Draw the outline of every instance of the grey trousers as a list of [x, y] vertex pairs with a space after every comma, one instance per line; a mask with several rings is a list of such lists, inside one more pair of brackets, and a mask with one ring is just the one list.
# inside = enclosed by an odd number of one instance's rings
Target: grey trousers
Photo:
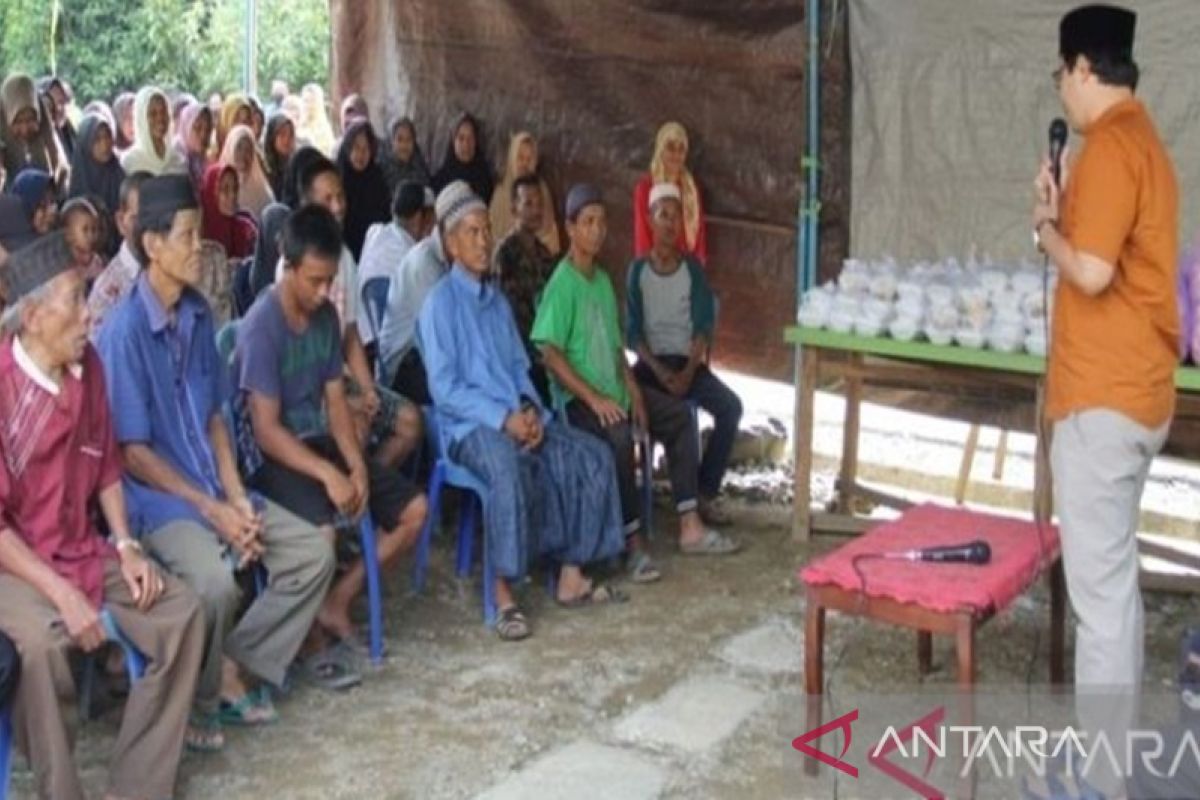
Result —
[[[1165, 444], [1169, 423], [1152, 430], [1113, 410], [1097, 409], [1074, 414], [1054, 425], [1051, 459], [1056, 510], [1059, 516], [1064, 567], [1072, 608], [1076, 617], [1075, 674], [1077, 713], [1085, 730], [1104, 731], [1111, 737], [1122, 737], [1135, 721], [1143, 667], [1144, 643], [1143, 605], [1138, 583], [1137, 531], [1141, 498], [1153, 458]], [[1097, 774], [1092, 783], [1102, 790], [1113, 792], [1116, 785]]]
[[[143, 677], [132, 684], [117, 738], [110, 755], [110, 790], [121, 797], [165, 798], [172, 797], [203, 645], [203, 625], [199, 603], [193, 592], [177, 579], [165, 575], [165, 592], [148, 611], [139, 612], [115, 558], [105, 562], [104, 602], [123, 634], [146, 656], [147, 664]], [[49, 800], [83, 800], [87, 797], [78, 775], [73, 757], [76, 688], [71, 673], [69, 656], [75, 648], [54, 605], [33, 586], [12, 575], [0, 573], [0, 629], [13, 641], [20, 655], [22, 671], [13, 703], [13, 733], [18, 748], [28, 756], [40, 797]]]
[[234, 626], [241, 597], [230, 563], [223, 555], [222, 541], [213, 530], [189, 520], [180, 520], [161, 527], [145, 538], [143, 544], [168, 570], [188, 584], [199, 596], [205, 617], [206, 646], [195, 698], [195, 709], [206, 714], [218, 709], [223, 656], [227, 656], [258, 677], [279, 687], [284, 681], [286, 670], [300, 648], [326, 594], [336, 566], [332, 548], [317, 528], [268, 501], [264, 513], [264, 564], [270, 576], [266, 587]]

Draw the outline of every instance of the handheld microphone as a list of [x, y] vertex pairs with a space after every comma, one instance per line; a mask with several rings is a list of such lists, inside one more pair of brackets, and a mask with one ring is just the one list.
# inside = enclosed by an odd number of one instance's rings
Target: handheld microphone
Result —
[[1057, 188], [1061, 188], [1062, 155], [1068, 136], [1068, 130], [1067, 123], [1061, 118], [1055, 118], [1049, 128], [1049, 156], [1054, 183]]
[[991, 561], [991, 552], [989, 544], [981, 539], [966, 544], [932, 547], [884, 554], [883, 558], [890, 560], [920, 561], [938, 563], [963, 563], [977, 565], [985, 565]]

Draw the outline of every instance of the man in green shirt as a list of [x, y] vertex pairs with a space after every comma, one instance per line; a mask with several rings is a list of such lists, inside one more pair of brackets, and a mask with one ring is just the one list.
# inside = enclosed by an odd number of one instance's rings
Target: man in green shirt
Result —
[[680, 550], [686, 554], [726, 555], [737, 551], [738, 543], [704, 526], [698, 513], [698, 440], [686, 402], [650, 387], [639, 386], [625, 360], [616, 298], [610, 278], [596, 260], [607, 233], [605, 208], [598, 189], [589, 185], [577, 185], [570, 190], [565, 207], [570, 248], [543, 291], [530, 339], [540, 347], [557, 391], [565, 398], [569, 423], [607, 441], [614, 452], [633, 581], [649, 582], [661, 577], [645, 550], [640, 531], [641, 526], [634, 466], [634, 434], [648, 431], [666, 446], [673, 495], [680, 522]]

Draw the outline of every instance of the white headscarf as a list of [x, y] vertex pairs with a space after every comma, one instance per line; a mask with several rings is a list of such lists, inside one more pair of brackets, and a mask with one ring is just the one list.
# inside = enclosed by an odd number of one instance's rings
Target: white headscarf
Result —
[[163, 142], [163, 156], [158, 155], [153, 143], [148, 117], [150, 103], [156, 97], [161, 98], [168, 112], [168, 119], [170, 119], [170, 106], [164, 93], [156, 87], [143, 87], [136, 95], [134, 105], [134, 116], [135, 136], [133, 146], [121, 156], [121, 165], [128, 175], [138, 172], [146, 172], [156, 176], [171, 174], [188, 175], [188, 165], [172, 144], [173, 138], [169, 123]]

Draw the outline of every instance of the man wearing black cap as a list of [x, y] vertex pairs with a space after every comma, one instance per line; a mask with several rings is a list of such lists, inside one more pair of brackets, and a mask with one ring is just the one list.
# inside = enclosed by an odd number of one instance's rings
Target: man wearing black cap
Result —
[[[145, 675], [133, 684], [113, 752], [108, 798], [171, 797], [204, 643], [203, 615], [195, 595], [181, 582], [160, 572], [130, 533], [121, 481], [121, 464], [105, 390], [102, 363], [88, 342], [89, 320], [83, 279], [61, 234], [54, 233], [12, 256], [6, 273], [11, 307], [4, 315], [9, 334], [0, 343], [0, 479], [0, 630], [15, 642], [22, 657], [22, 673], [12, 709], [15, 740], [30, 760], [40, 797], [79, 800], [86, 797], [72, 758], [72, 732], [66, 721], [75, 692], [70, 667], [72, 650], [95, 651], [107, 638], [100, 615], [103, 607], [138, 649], [149, 656]], [[112, 538], [102, 538], [89, 511], [98, 504]]]
[[[143, 544], [167, 568], [194, 588], [204, 605], [207, 647], [195, 700], [189, 743], [194, 749], [217, 749], [222, 742], [221, 723], [240, 724], [272, 721], [275, 717], [269, 694], [254, 682], [283, 685], [286, 669], [301, 647], [336, 569], [333, 552], [318, 530], [276, 505], [245, 490], [223, 409], [231, 394], [226, 370], [216, 347], [214, 314], [196, 287], [200, 279], [200, 210], [187, 176], [161, 176], [144, 182], [132, 247], [143, 267], [129, 296], [115, 307], [96, 340], [104, 364], [110, 403], [121, 411], [113, 424], [127, 469], [125, 487], [133, 518], [139, 520]], [[238, 620], [242, 600], [234, 571], [260, 561], [267, 570], [268, 583]]]
[[[1152, 459], [1163, 445], [1174, 409], [1179, 327], [1176, 293], [1178, 187], [1171, 160], [1144, 106], [1134, 96], [1140, 71], [1132, 56], [1136, 15], [1116, 7], [1095, 5], [1078, 8], [1061, 19], [1060, 64], [1054, 75], [1068, 122], [1086, 142], [1069, 170], [1063, 165], [1061, 186], [1055, 186], [1051, 164], [1044, 162], [1037, 177], [1033, 224], [1041, 248], [1059, 270], [1047, 380], [1046, 419], [1053, 427], [1051, 460], [1068, 588], [1077, 620], [1075, 680], [1081, 719], [1089, 729], [1094, 710], [1105, 709], [1104, 729], [1120, 730], [1132, 722], [1133, 700], [1142, 679], [1143, 613], [1139, 590], [1136, 533], [1140, 500]], [[1112, 794], [1119, 790], [1114, 785], [1098, 787]], [[1111, 696], [1097, 704], [1097, 691]]]

